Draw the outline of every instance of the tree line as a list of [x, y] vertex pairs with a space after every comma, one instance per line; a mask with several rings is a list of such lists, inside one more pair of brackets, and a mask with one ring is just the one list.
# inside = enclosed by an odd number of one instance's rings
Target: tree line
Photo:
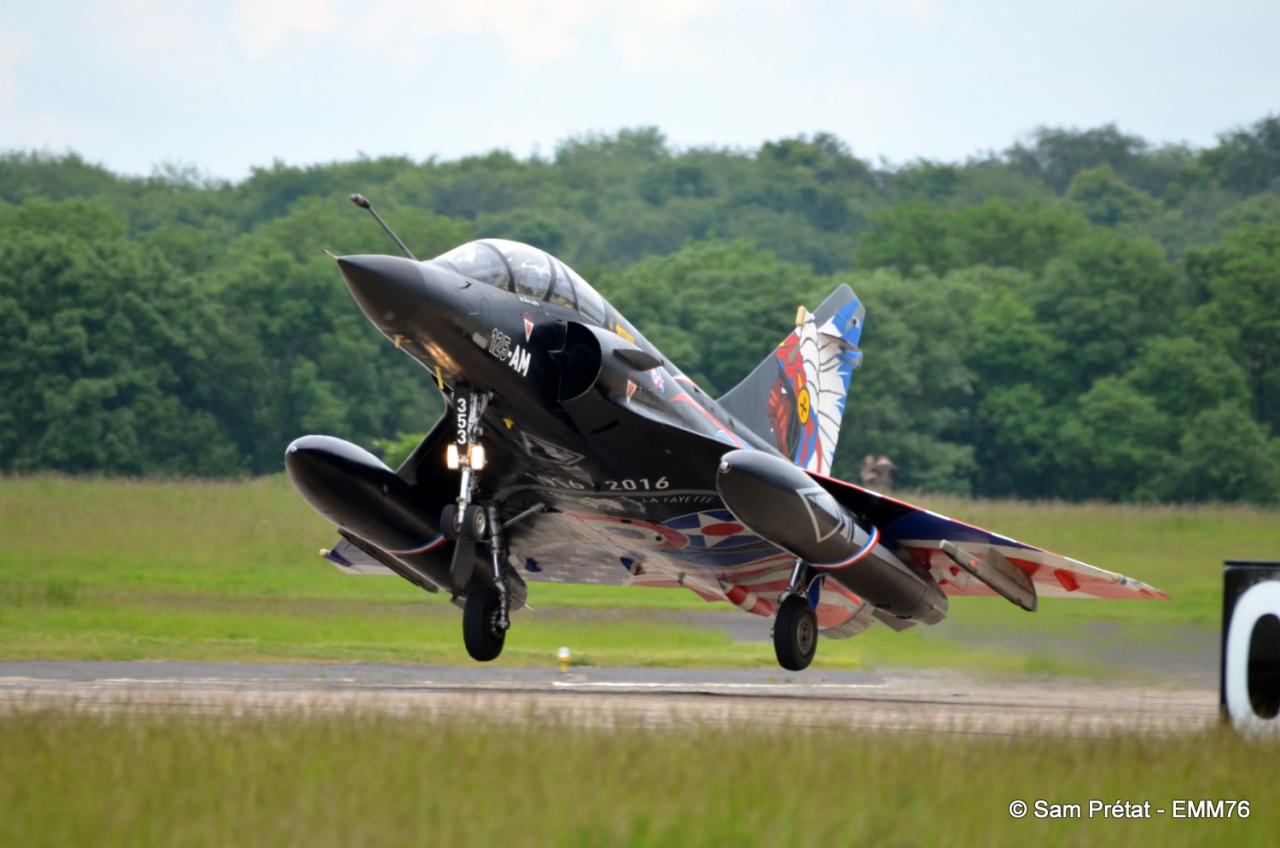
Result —
[[300, 432], [326, 432], [392, 450], [426, 430], [441, 409], [426, 377], [367, 325], [323, 252], [390, 252], [384, 236], [345, 201], [357, 189], [372, 197], [419, 255], [433, 255], [476, 236], [513, 238], [550, 250], [576, 268], [712, 394], [728, 390], [787, 332], [797, 303], [814, 307], [834, 285], [848, 282], [868, 306], [864, 366], [854, 377], [836, 471], [853, 477], [864, 453], [889, 454], [905, 487], [979, 495], [1189, 501], [1280, 501], [1280, 115], [1223, 134], [1212, 148], [1151, 144], [1112, 125], [1085, 130], [1041, 128], [1005, 150], [954, 162], [872, 163], [826, 133], [767, 142], [756, 149], [674, 148], [652, 127], [567, 139], [550, 156], [521, 159], [501, 151], [449, 161], [381, 157], [303, 167], [274, 163], [237, 182], [211, 179], [190, 166], [161, 165], [148, 177], [121, 176], [75, 155], [16, 151], [0, 157], [0, 471], [235, 476], [279, 471], [283, 447]]

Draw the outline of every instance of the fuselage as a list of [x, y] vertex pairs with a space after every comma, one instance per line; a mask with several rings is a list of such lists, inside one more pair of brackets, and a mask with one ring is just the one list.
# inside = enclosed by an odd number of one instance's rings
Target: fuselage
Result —
[[337, 260], [350, 291], [370, 321], [393, 343], [425, 368], [447, 403], [447, 413], [395, 471], [361, 447], [331, 436], [303, 435], [286, 449], [285, 467], [302, 497], [337, 527], [344, 542], [322, 553], [341, 568], [365, 567], [370, 560], [429, 591], [447, 590], [463, 611], [463, 639], [472, 658], [486, 662], [500, 655], [512, 612], [524, 605], [530, 580], [682, 587], [774, 620], [772, 637], [779, 664], [794, 672], [812, 662], [817, 634], [844, 639], [879, 621], [895, 629], [941, 621], [949, 609], [945, 593], [994, 593], [1033, 611], [1040, 588], [1102, 597], [1161, 596], [1145, 585], [829, 477], [852, 371], [861, 363], [862, 306], [849, 286], [839, 285], [812, 314], [801, 306], [794, 330], [720, 402], [714, 401], [570, 268], [540, 250], [513, 242], [481, 239], [426, 262], [384, 255], [346, 256]]

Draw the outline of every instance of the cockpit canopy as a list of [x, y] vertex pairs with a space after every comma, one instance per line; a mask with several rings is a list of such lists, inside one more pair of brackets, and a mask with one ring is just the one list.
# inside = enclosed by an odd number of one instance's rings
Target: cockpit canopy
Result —
[[435, 261], [445, 264], [473, 280], [502, 289], [558, 304], [577, 311], [597, 325], [605, 325], [605, 303], [599, 294], [571, 268], [543, 251], [522, 243], [500, 239], [485, 239], [466, 243], [437, 257]]

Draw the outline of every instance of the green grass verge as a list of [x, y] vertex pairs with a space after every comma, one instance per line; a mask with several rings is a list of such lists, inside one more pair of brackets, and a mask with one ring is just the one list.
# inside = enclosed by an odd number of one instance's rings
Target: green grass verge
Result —
[[[41, 477], [0, 479], [0, 656], [12, 658], [92, 657], [105, 658], [348, 659], [463, 662], [456, 610], [396, 578], [343, 576], [314, 553], [335, 536], [279, 476], [251, 481], [156, 482]], [[951, 618], [999, 637], [1024, 632], [1068, 635], [1083, 622], [1111, 622], [1125, 637], [1167, 633], [1184, 626], [1211, 628], [1219, 615], [1222, 558], [1275, 556], [1280, 545], [1280, 511], [1241, 507], [1151, 507], [1017, 503], [921, 498], [931, 508], [1154, 583], [1174, 596], [1174, 602], [1045, 601], [1033, 617], [997, 599], [955, 599]], [[573, 610], [712, 611], [739, 614], [727, 605], [707, 604], [689, 592], [621, 587], [532, 584], [531, 601], [540, 613], [520, 616], [502, 662], [541, 665], [563, 643], [584, 660], [599, 664], [773, 665], [768, 644], [734, 642], [724, 635], [665, 616], [652, 620], [604, 615], [575, 617]], [[820, 666], [941, 665], [1001, 671], [1073, 672], [1099, 667], [1004, 646], [974, 651], [915, 630], [900, 635], [878, 628], [853, 640], [823, 643]]]
[[[1226, 732], [1175, 738], [976, 738], [959, 735], [891, 735], [853, 731], [685, 725], [678, 730], [594, 729], [542, 724], [463, 722], [351, 714], [282, 718], [206, 716], [90, 716], [36, 710], [0, 717], [0, 845], [594, 845], [623, 846], [740, 845], [1193, 845], [1272, 846], [1280, 825], [1275, 786], [1280, 784], [1280, 753], [1275, 744], [1249, 744]], [[1011, 818], [1007, 810], [1014, 799], [1088, 805], [1089, 800], [1148, 802], [1169, 812], [1175, 799], [1247, 799], [1250, 816], [1223, 820], [1174, 819], [1167, 813], [1140, 820]]]
[[[0, 580], [12, 584], [64, 587], [67, 592], [99, 588], [135, 594], [185, 594], [203, 597], [291, 598], [404, 602], [424, 599], [422, 591], [395, 577], [350, 577], [317, 556], [318, 549], [331, 546], [337, 538], [333, 528], [303, 503], [282, 475], [248, 481], [140, 481], [54, 477], [0, 478]], [[709, 606], [691, 593], [606, 586], [567, 586], [544, 584], [537, 586], [540, 605], [677, 609], [705, 609]]]
[[[321, 600], [208, 599], [154, 596], [136, 599], [55, 592], [52, 597], [11, 597], [0, 606], [0, 650], [6, 659], [58, 659], [129, 660], [156, 659], [364, 661], [470, 664], [461, 644], [459, 615], [453, 607], [437, 603], [385, 603]], [[549, 610], [518, 613], [498, 665], [553, 667], [559, 646], [571, 646], [575, 664], [601, 666], [721, 667], [776, 667], [770, 643], [735, 641], [721, 631], [646, 610]], [[1090, 666], [997, 648], [976, 650], [933, 638], [920, 629], [901, 634], [878, 628], [854, 640], [825, 641], [814, 668], [848, 669], [887, 666], [940, 666], [986, 672], [1090, 674]], [[769, 622], [759, 619], [761, 635]]]

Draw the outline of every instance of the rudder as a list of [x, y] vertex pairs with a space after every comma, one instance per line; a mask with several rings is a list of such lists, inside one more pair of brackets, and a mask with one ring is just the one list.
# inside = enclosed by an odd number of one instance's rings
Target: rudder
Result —
[[843, 284], [828, 296], [814, 314], [800, 308], [795, 329], [740, 383], [718, 400], [720, 405], [800, 467], [825, 475], [830, 474], [852, 373], [863, 362], [859, 344], [865, 309], [852, 290]]

